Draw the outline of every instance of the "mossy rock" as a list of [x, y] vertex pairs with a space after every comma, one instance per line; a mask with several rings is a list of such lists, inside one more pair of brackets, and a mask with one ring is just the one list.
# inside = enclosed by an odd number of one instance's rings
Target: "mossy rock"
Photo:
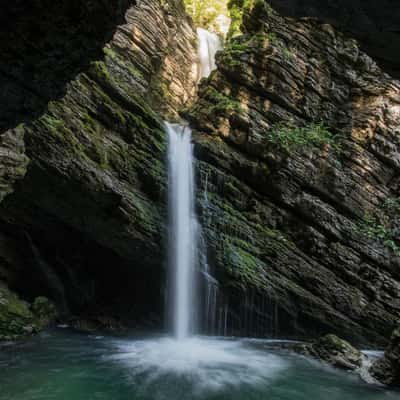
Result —
[[57, 318], [58, 313], [55, 305], [48, 299], [46, 297], [40, 296], [35, 299], [32, 306], [32, 310], [34, 314], [37, 319], [37, 324], [40, 329], [44, 329], [53, 321]]
[[0, 283], [0, 340], [13, 340], [17, 338], [37, 331], [36, 320], [34, 314], [30, 311], [28, 303], [22, 300], [14, 293], [9, 290], [4, 284]]
[[309, 344], [303, 344], [295, 346], [294, 349], [296, 352], [304, 355], [311, 356], [317, 359], [340, 369], [351, 370], [358, 370], [362, 365], [364, 357], [362, 353], [351, 345], [351, 344], [335, 335], [330, 334], [322, 337], [313, 343]]

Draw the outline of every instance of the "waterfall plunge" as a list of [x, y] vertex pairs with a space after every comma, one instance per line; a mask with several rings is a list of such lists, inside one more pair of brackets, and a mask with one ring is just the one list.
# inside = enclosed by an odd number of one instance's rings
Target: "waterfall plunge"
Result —
[[193, 329], [193, 320], [192, 313], [195, 308], [195, 297], [194, 276], [197, 247], [197, 221], [194, 209], [194, 189], [193, 156], [190, 129], [182, 125], [166, 123], [169, 140], [169, 202], [170, 224], [170, 262], [173, 303], [173, 324], [175, 336], [179, 339], [187, 338]]
[[[196, 266], [198, 262], [199, 248], [198, 240], [199, 226], [195, 211], [195, 192], [193, 148], [191, 142], [191, 129], [185, 125], [166, 123], [166, 130], [168, 135], [169, 187], [169, 212], [170, 220], [169, 243], [170, 293], [169, 299], [170, 303], [173, 329], [175, 337], [181, 340], [186, 338], [195, 331], [195, 322], [197, 314], [197, 302], [195, 278]], [[215, 53], [222, 48], [218, 36], [200, 28], [197, 31], [199, 45], [198, 49], [199, 63], [199, 79], [207, 77], [215, 67]]]

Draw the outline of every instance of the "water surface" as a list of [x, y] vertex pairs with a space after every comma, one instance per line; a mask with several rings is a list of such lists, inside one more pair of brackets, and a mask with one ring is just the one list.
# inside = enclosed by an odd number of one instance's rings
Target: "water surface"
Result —
[[119, 338], [83, 335], [67, 331], [54, 331], [40, 336], [28, 342], [0, 350], [0, 400], [178, 400], [193, 399], [216, 400], [256, 400], [260, 399], [277, 400], [392, 400], [400, 398], [397, 393], [369, 386], [360, 381], [358, 377], [350, 373], [338, 371], [272, 346], [271, 342], [239, 339], [193, 338], [180, 342], [164, 337], [132, 338]]

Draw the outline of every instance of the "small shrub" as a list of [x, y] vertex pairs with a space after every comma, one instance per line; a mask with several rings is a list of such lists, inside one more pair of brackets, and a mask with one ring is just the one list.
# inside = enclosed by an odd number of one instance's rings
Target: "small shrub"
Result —
[[[385, 247], [389, 248], [392, 252], [398, 256], [400, 256], [400, 247], [398, 243], [398, 239], [395, 232], [390, 225], [390, 220], [388, 215], [381, 219], [375, 216], [369, 214], [365, 214], [362, 219], [357, 222], [355, 229], [358, 233], [371, 239], [382, 243]], [[386, 202], [385, 202], [383, 207], [385, 207]]]
[[272, 126], [272, 128], [266, 132], [265, 139], [266, 143], [277, 147], [287, 152], [293, 151], [301, 148], [320, 147], [323, 145], [328, 145], [337, 152], [341, 152], [340, 140], [340, 136], [332, 133], [329, 130], [323, 123], [311, 123], [302, 127], [296, 126], [291, 123], [279, 123]]

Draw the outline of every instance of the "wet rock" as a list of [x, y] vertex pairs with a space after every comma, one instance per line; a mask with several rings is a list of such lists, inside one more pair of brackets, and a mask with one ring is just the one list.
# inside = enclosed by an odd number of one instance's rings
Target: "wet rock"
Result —
[[[144, 316], [154, 312], [161, 321], [164, 252], [166, 180], [165, 169], [166, 141], [162, 118], [178, 118], [178, 109], [189, 105], [193, 99], [196, 72], [192, 69], [197, 57], [195, 31], [181, 1], [165, 1], [144, 0], [136, 3], [123, 1], [81, 2], [83, 17], [90, 18], [83, 33], [79, 12], [78, 25], [67, 24], [72, 32], [60, 28], [54, 36], [53, 18], [46, 39], [42, 33], [38, 46], [44, 43], [63, 61], [62, 66], [65, 75], [55, 67], [44, 84], [43, 77], [53, 65], [47, 51], [42, 52], [42, 70], [37, 71], [32, 58], [25, 60], [21, 68], [14, 67], [19, 80], [0, 81], [0, 85], [13, 87], [12, 91], [23, 95], [9, 98], [9, 105], [0, 126], [5, 128], [25, 122], [16, 129], [0, 134], [0, 167], [0, 233], [12, 246], [19, 249], [23, 257], [0, 250], [0, 275], [28, 299], [43, 295], [54, 300], [64, 314], [89, 312], [97, 316], [98, 310], [113, 304], [116, 313], [135, 323]], [[20, 15], [18, 29], [28, 42], [0, 40], [0, 46], [6, 47], [8, 65], [19, 65], [19, 55], [27, 45], [31, 45], [29, 33], [42, 23], [42, 18]], [[22, 122], [20, 106], [25, 98], [30, 99], [20, 88], [21, 81], [28, 82], [27, 88], [42, 96], [39, 107], [26, 113]], [[76, 6], [64, 4], [58, 8], [55, 19], [63, 26]], [[42, 8], [43, 2], [37, 2], [32, 15], [39, 16], [55, 9], [50, 4], [48, 12]], [[37, 81], [30, 76], [32, 68], [37, 72]], [[87, 17], [88, 6], [92, 14]], [[22, 13], [25, 5], [19, 4]], [[63, 56], [66, 51], [71, 57]]]
[[25, 175], [28, 162], [28, 158], [25, 154], [25, 148], [23, 138], [24, 133], [22, 127], [18, 127], [18, 128], [4, 132], [0, 136], [0, 202], [9, 194], [13, 191], [14, 184]]
[[362, 367], [365, 356], [348, 342], [341, 339], [335, 335], [330, 334], [322, 337], [315, 342], [310, 344], [305, 344], [294, 346], [294, 350], [299, 353], [304, 355], [313, 357], [337, 368], [348, 370], [356, 370]]
[[69, 321], [69, 326], [77, 330], [88, 333], [104, 332], [113, 333], [122, 333], [126, 332], [127, 328], [119, 321], [113, 317], [107, 316], [92, 316], [94, 317], [83, 318], [79, 318], [73, 319]]
[[36, 318], [29, 308], [29, 304], [22, 300], [14, 293], [9, 290], [5, 285], [6, 284], [0, 282], [0, 341], [5, 341], [14, 340], [18, 338], [32, 333], [37, 331]]
[[[232, 40], [217, 58], [218, 69], [200, 87], [198, 101], [187, 115], [195, 129], [195, 152], [198, 159], [199, 202], [202, 210], [202, 223], [209, 247], [208, 252], [225, 299], [231, 308], [228, 324], [235, 333], [246, 335], [271, 335], [303, 337], [331, 332], [357, 343], [384, 344], [400, 317], [400, 295], [398, 213], [389, 212], [386, 205], [398, 198], [399, 147], [398, 136], [400, 97], [400, 84], [383, 72], [373, 60], [361, 50], [357, 42], [331, 26], [308, 18], [284, 18], [262, 2], [245, 2], [241, 35]], [[330, 134], [314, 128], [322, 123]], [[377, 231], [380, 225], [385, 233]]]
[[47, 327], [57, 319], [58, 313], [57, 309], [54, 303], [47, 298], [42, 296], [38, 296], [34, 301], [32, 305], [32, 311], [37, 319], [38, 326], [43, 329]]
[[373, 363], [370, 369], [370, 374], [376, 379], [383, 384], [393, 386], [400, 387], [400, 328], [397, 328], [393, 333], [390, 340], [390, 344], [386, 350], [383, 358], [379, 359]]

